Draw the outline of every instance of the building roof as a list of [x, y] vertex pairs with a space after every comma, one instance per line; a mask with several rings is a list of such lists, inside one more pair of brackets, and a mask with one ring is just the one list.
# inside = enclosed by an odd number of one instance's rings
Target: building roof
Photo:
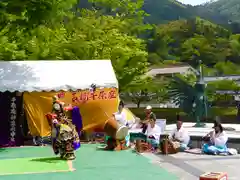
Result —
[[190, 66], [178, 66], [176, 67], [160, 68], [155, 68], [151, 69], [148, 73], [148, 75], [153, 76], [160, 75], [175, 74], [179, 73], [182, 74], [188, 73], [190, 71], [194, 69]]
[[216, 81], [223, 80], [227, 80], [240, 81], [240, 75], [228, 75], [224, 76], [208, 76], [204, 77], [204, 81], [207, 82]]

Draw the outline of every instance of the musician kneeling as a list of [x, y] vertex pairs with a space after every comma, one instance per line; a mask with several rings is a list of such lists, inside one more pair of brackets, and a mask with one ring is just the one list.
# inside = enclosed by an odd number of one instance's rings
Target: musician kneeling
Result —
[[169, 139], [171, 141], [177, 146], [179, 146], [180, 151], [183, 151], [187, 149], [188, 148], [189, 140], [190, 142], [190, 137], [187, 130], [182, 127], [183, 122], [182, 122], [179, 117], [177, 120], [176, 126], [176, 130], [175, 128], [174, 131], [170, 134]]
[[152, 150], [156, 150], [159, 146], [161, 132], [161, 128], [156, 124], [156, 118], [153, 114], [153, 116], [150, 116], [150, 120], [148, 124], [146, 132], [143, 136], [143, 138], [144, 140], [140, 142], [139, 139], [136, 144], [136, 149], [139, 153], [140, 152]]
[[204, 135], [203, 140], [205, 143], [202, 148], [203, 153], [210, 154], [214, 154], [214, 155], [222, 153], [226, 153], [228, 152], [228, 148], [227, 148], [226, 144], [228, 140], [228, 136], [227, 135], [223, 129], [223, 128], [220, 122], [215, 121], [214, 124], [214, 130], [209, 133], [205, 136]]
[[[104, 149], [109, 150], [114, 150], [116, 151], [128, 149], [128, 148], [130, 145], [130, 136], [128, 132], [126, 115], [124, 111], [123, 112], [124, 106], [124, 105], [123, 101], [120, 101], [118, 108], [118, 112], [117, 112], [113, 114], [113, 118], [108, 120], [112, 127], [115, 126], [115, 129], [118, 131], [113, 133], [105, 132], [109, 134], [107, 141], [107, 147]], [[106, 131], [108, 131], [106, 125], [105, 130]], [[117, 128], [118, 125], [118, 130]]]

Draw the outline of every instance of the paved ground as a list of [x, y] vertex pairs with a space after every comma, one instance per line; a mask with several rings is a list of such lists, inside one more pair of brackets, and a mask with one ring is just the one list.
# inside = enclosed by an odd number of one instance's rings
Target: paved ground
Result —
[[185, 153], [177, 153], [179, 154], [164, 156], [162, 155], [144, 154], [144, 156], [148, 157], [152, 162], [160, 166], [177, 175], [180, 179], [181, 180], [198, 180], [200, 175], [205, 173], [206, 172], [227, 172], [229, 177], [229, 179], [227, 180], [238, 180], [240, 177], [240, 172], [239, 165], [240, 155], [234, 156], [219, 156], [201, 155], [197, 155]]

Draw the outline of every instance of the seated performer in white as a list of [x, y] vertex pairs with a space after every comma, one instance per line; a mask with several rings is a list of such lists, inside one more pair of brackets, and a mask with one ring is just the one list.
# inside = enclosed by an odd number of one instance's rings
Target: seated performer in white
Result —
[[123, 101], [120, 101], [118, 108], [118, 112], [114, 113], [115, 118], [118, 122], [121, 126], [122, 125], [126, 126], [127, 124], [127, 118], [126, 114], [123, 109], [124, 109], [124, 105]]
[[220, 122], [216, 121], [214, 123], [214, 130], [207, 134], [203, 139], [205, 142], [205, 143], [202, 148], [202, 151], [207, 154], [215, 154], [224, 153], [228, 151], [226, 144], [228, 140], [228, 136], [227, 135], [223, 129], [223, 128]]
[[161, 129], [156, 123], [156, 116], [152, 115], [154, 116], [150, 116], [150, 120], [148, 124], [147, 129], [145, 134], [147, 135], [147, 142], [151, 144], [153, 148], [157, 148], [159, 145], [160, 141]]
[[180, 146], [180, 150], [184, 151], [185, 150], [188, 148], [189, 140], [190, 142], [190, 137], [187, 130], [182, 127], [183, 122], [179, 119], [178, 118], [176, 125], [176, 127], [171, 134], [170, 133], [169, 139], [174, 142], [178, 142]]
[[[127, 121], [127, 116], [124, 110], [122, 109], [124, 109], [124, 105], [123, 101], [120, 101], [118, 108], [118, 112], [114, 113], [114, 114], [116, 121], [118, 121], [119, 124], [123, 126], [128, 126]], [[129, 134], [125, 137], [126, 145], [128, 148], [130, 145], [130, 134], [128, 133]]]

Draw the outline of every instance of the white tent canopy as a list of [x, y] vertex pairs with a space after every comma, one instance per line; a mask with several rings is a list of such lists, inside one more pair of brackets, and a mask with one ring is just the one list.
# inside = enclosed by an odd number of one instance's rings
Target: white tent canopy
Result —
[[63, 91], [72, 90], [89, 89], [92, 84], [96, 84], [97, 87], [104, 88], [118, 87], [118, 83], [110, 60], [80, 60], [44, 61], [39, 60], [37, 61], [0, 61], [0, 92], [10, 91], [11, 92], [17, 91], [21, 92], [44, 91], [56, 91], [65, 90]]

